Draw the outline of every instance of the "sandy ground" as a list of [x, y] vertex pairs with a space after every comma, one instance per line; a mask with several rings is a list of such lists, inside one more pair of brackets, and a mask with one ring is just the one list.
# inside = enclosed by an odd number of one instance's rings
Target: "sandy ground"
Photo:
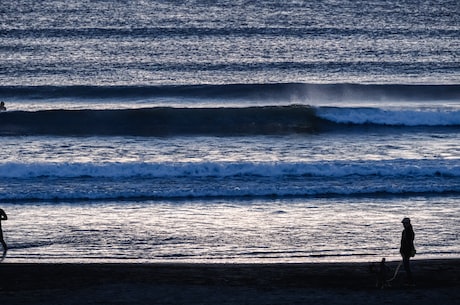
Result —
[[[368, 263], [257, 264], [76, 264], [24, 264], [4, 263], [0, 264], [0, 304], [10, 305], [23, 304], [184, 304], [377, 304], [459, 304], [460, 296], [460, 259], [448, 260], [413, 260], [412, 267], [416, 282], [416, 286], [405, 286], [405, 272], [400, 271], [397, 278], [385, 289], [376, 288], [376, 274], [371, 272]], [[391, 262], [387, 264], [394, 271], [398, 262]]]

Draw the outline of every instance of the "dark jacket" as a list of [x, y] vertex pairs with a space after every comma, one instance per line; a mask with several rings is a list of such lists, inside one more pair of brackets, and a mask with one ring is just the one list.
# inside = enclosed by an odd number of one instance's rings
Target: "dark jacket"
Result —
[[411, 225], [410, 225], [404, 229], [402, 233], [401, 242], [400, 252], [403, 257], [410, 257], [414, 256], [415, 253], [414, 240], [415, 235]]

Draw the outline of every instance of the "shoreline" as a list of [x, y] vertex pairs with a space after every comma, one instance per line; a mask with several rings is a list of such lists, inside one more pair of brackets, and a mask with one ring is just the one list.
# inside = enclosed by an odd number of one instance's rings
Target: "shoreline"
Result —
[[[407, 303], [413, 296], [419, 305], [432, 303], [455, 304], [460, 297], [460, 259], [439, 259], [437, 260], [413, 260], [411, 264], [416, 286], [408, 287], [404, 285], [404, 271], [400, 270], [396, 279], [385, 289], [376, 289], [376, 274], [370, 272], [370, 263], [290, 263], [244, 264], [213, 263], [209, 264], [177, 263], [66, 263], [59, 264], [43, 263], [0, 263], [0, 295], [4, 304], [55, 304], [56, 300], [62, 300], [58, 304], [129, 304], [133, 303], [164, 304], [242, 304], [247, 298], [253, 303], [272, 304], [306, 302], [315, 296], [331, 302], [348, 300], [353, 303], [366, 302], [377, 296], [394, 304]], [[389, 262], [391, 276], [399, 262]]]

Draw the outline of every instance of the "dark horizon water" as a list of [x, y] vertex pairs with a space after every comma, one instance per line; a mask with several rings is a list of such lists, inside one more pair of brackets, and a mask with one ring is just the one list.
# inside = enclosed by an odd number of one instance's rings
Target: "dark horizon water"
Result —
[[367, 1], [365, 5], [355, 1], [73, 1], [21, 1], [2, 3], [0, 10], [0, 98], [8, 109], [0, 114], [0, 204], [10, 218], [2, 224], [10, 249], [4, 261], [111, 262], [155, 262], [160, 261], [225, 262], [375, 261], [383, 256], [397, 260], [402, 217], [412, 217], [416, 236], [417, 258], [459, 257], [460, 175], [460, 13], [457, 1]]
[[459, 7], [456, 1], [376, 1], [367, 1], [366, 5], [352, 1], [249, 1], [76, 1], [71, 4], [64, 1], [46, 1], [34, 2], [26, 0], [2, 3], [0, 34], [2, 38], [0, 84], [5, 85], [29, 86], [96, 85], [156, 85], [276, 83], [403, 83], [458, 84], [458, 59], [459, 55], [458, 20]]

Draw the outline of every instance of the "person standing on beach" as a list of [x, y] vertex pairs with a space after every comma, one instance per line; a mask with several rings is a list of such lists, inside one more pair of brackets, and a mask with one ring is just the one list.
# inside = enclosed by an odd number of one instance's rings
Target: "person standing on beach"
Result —
[[8, 219], [6, 214], [3, 209], [0, 209], [0, 243], [2, 244], [4, 252], [6, 252], [8, 249], [6, 242], [4, 241], [2, 228], [1, 226], [1, 222], [2, 220], [6, 220]]
[[410, 258], [415, 256], [416, 251], [414, 245], [414, 239], [415, 235], [409, 218], [403, 218], [402, 222], [404, 229], [402, 232], [400, 251], [403, 259], [403, 265], [407, 276], [407, 280], [408, 284], [413, 284], [413, 280], [409, 262]]

